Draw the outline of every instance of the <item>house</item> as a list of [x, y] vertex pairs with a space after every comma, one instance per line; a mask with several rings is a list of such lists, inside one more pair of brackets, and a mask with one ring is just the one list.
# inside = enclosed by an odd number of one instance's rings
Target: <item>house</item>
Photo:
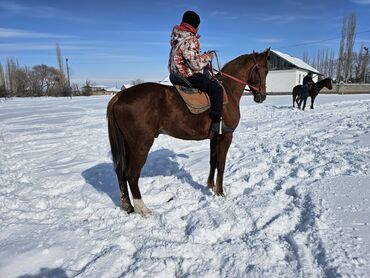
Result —
[[107, 86], [103, 85], [92, 85], [90, 86], [93, 92], [104, 91], [107, 89]]
[[306, 63], [300, 59], [281, 52], [275, 50], [271, 50], [270, 55], [269, 68], [269, 72], [267, 76], [266, 83], [266, 92], [269, 94], [291, 94], [293, 87], [299, 84], [302, 84], [304, 76], [306, 76], [308, 72], [313, 72], [313, 79], [316, 83], [318, 80], [318, 75], [320, 75], [319, 71]]
[[109, 87], [111, 88], [106, 88], [106, 91], [114, 94], [119, 92], [122, 90], [116, 87]]

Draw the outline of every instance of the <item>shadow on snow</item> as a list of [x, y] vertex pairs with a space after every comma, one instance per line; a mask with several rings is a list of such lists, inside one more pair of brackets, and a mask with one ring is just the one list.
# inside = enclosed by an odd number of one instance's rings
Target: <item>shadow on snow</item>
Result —
[[[140, 177], [172, 176], [176, 176], [179, 180], [188, 184], [195, 189], [200, 191], [206, 195], [211, 195], [207, 187], [196, 182], [190, 174], [175, 161], [175, 157], [181, 157], [188, 158], [188, 156], [184, 154], [177, 154], [168, 149], [161, 149], [149, 153], [147, 160], [142, 170]], [[101, 163], [82, 172], [82, 175], [88, 184], [91, 184], [97, 191], [106, 193], [111, 199], [116, 206], [120, 206], [120, 193], [118, 183], [112, 162], [110, 163]]]
[[68, 277], [63, 269], [59, 268], [49, 269], [51, 268], [41, 268], [39, 272], [39, 273], [32, 275], [27, 274], [16, 277], [19, 278], [56, 278], [54, 277], [61, 278], [68, 278]]

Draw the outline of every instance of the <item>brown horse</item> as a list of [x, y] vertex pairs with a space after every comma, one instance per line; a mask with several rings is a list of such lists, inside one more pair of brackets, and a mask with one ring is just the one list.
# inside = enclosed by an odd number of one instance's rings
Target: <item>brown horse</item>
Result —
[[[325, 87], [329, 89], [330, 91], [332, 88], [332, 79], [330, 78], [326, 78], [314, 84], [311, 87], [309, 91], [309, 95], [311, 98], [311, 109], [314, 109], [314, 106], [313, 106], [315, 98], [316, 98], [322, 88]], [[301, 108], [302, 101], [303, 101], [303, 105], [302, 110], [304, 110], [306, 105], [306, 103], [308, 96], [305, 96], [304, 92], [303, 91], [303, 85], [298, 85], [293, 88], [292, 94], [293, 96], [293, 107], [295, 107], [295, 102], [296, 102], [299, 109]]]
[[[211, 118], [208, 111], [198, 114], [192, 114], [174, 87], [153, 83], [143, 83], [121, 91], [110, 100], [107, 110], [108, 130], [112, 155], [121, 193], [122, 209], [130, 213], [134, 211], [146, 216], [150, 211], [143, 202], [138, 185], [138, 181], [149, 151], [156, 137], [160, 134], [166, 134], [173, 137], [188, 140], [203, 140], [211, 138], [210, 145], [210, 170], [207, 184], [209, 189], [213, 190], [216, 195], [223, 196], [223, 178], [226, 156], [233, 137], [232, 133], [210, 135]], [[240, 56], [226, 64], [221, 71], [236, 78], [232, 79], [219, 73], [215, 77], [222, 82], [228, 95], [229, 102], [223, 107], [223, 119], [230, 128], [237, 128], [240, 118], [240, 112], [239, 103], [246, 83], [251, 85], [254, 101], [260, 103], [264, 101], [266, 97], [265, 81], [268, 70], [268, 60], [270, 48], [263, 52]], [[128, 192], [127, 181], [132, 194], [134, 208], [131, 204]], [[217, 168], [217, 179], [214, 185], [214, 176]], [[245, 80], [244, 84], [235, 80]]]

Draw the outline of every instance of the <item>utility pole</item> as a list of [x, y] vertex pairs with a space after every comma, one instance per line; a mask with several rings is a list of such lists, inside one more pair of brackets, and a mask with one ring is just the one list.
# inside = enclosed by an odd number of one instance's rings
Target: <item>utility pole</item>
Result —
[[68, 85], [68, 89], [70, 93], [70, 98], [72, 98], [72, 92], [70, 84], [69, 68], [68, 63], [68, 58], [66, 58], [66, 65], [67, 71]]

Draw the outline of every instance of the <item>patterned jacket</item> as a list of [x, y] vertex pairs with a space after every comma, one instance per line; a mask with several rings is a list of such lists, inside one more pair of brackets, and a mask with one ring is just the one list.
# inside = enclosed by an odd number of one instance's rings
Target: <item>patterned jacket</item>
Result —
[[181, 25], [175, 26], [173, 29], [171, 37], [171, 49], [169, 58], [168, 67], [170, 73], [176, 73], [181, 75], [185, 77], [189, 77], [197, 73], [203, 73], [203, 69], [210, 63], [212, 58], [212, 54], [206, 53], [201, 54], [200, 51], [199, 35], [196, 34], [196, 30], [190, 25], [186, 23], [181, 23]]

